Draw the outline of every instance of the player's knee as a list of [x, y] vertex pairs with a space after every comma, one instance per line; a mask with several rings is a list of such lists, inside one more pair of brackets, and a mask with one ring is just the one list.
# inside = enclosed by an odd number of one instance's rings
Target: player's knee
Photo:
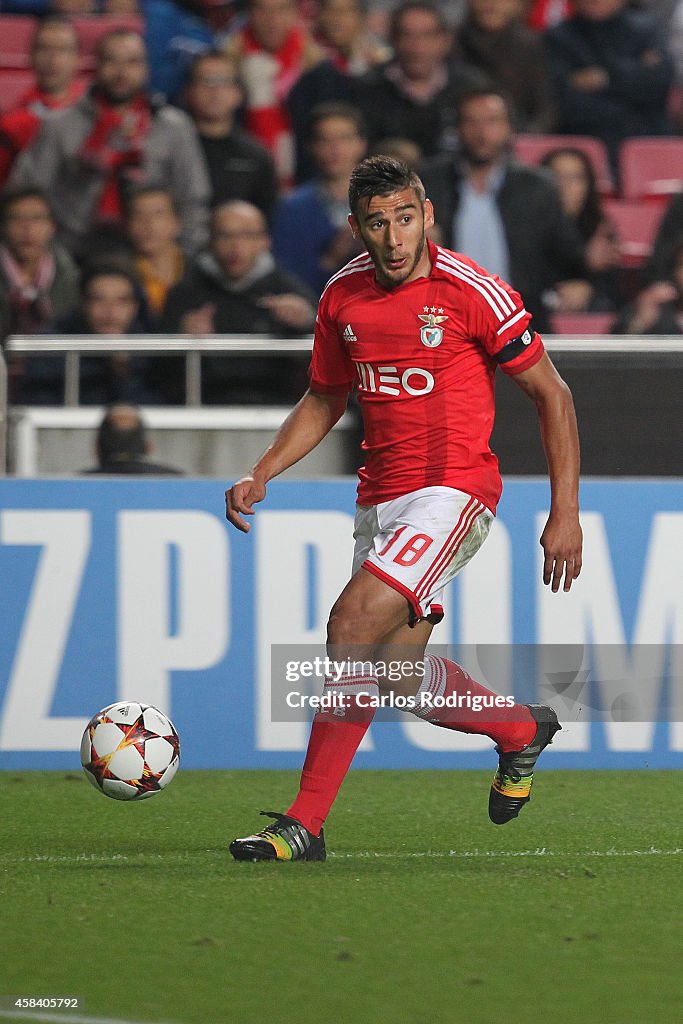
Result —
[[377, 639], [377, 626], [373, 621], [372, 616], [364, 614], [363, 610], [350, 607], [347, 601], [335, 605], [330, 614], [327, 627], [327, 640], [329, 645], [346, 647], [354, 645], [373, 644]]

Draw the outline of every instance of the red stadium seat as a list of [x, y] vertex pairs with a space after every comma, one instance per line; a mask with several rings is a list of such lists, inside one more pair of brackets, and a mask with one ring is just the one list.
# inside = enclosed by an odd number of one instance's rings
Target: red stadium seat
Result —
[[567, 135], [530, 135], [520, 134], [514, 139], [513, 150], [516, 157], [523, 162], [534, 165], [538, 164], [546, 154], [554, 149], [568, 147], [579, 149], [587, 155], [591, 162], [595, 173], [599, 191], [604, 195], [614, 195], [615, 188], [606, 147], [601, 140], [591, 136]]
[[650, 256], [657, 231], [665, 209], [661, 204], [644, 201], [636, 201], [609, 199], [605, 201], [605, 212], [612, 221], [621, 243], [622, 253], [621, 261], [624, 268], [635, 268], [642, 267]]
[[22, 98], [36, 83], [32, 72], [26, 69], [8, 69], [0, 68], [0, 114], [16, 107]]
[[0, 66], [1, 70], [18, 68], [23, 69], [30, 67], [30, 44], [38, 21], [31, 17], [5, 15], [0, 17]]
[[683, 188], [683, 138], [678, 137], [656, 138], [629, 138], [621, 144], [619, 155], [620, 176], [623, 198], [631, 200], [650, 199], [666, 199]]
[[607, 312], [603, 313], [562, 313], [558, 312], [550, 315], [552, 334], [573, 336], [578, 335], [601, 335], [608, 334], [616, 319], [615, 314]]

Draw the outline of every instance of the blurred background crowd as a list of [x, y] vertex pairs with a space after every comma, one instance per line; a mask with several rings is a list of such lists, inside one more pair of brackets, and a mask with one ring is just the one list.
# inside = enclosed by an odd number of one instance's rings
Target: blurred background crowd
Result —
[[[683, 334], [683, 0], [439, 0], [48, 0], [8, 0], [0, 8], [0, 335], [257, 335], [288, 339], [311, 335], [317, 299], [330, 276], [358, 252], [346, 223], [348, 176], [365, 154], [383, 152], [402, 157], [421, 174], [437, 214], [433, 240], [467, 254], [521, 291], [540, 331], [573, 334]], [[129, 354], [81, 360], [80, 403], [182, 404], [185, 390], [177, 360]], [[202, 401], [208, 404], [287, 404], [301, 395], [307, 369], [303, 358], [204, 358]], [[12, 358], [9, 399], [16, 404], [54, 405], [63, 401], [63, 358]]]

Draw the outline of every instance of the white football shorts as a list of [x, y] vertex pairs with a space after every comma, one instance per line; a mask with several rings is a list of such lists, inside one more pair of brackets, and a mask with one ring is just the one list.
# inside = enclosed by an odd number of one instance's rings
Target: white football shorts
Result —
[[456, 489], [443, 486], [433, 486], [420, 489], [390, 501], [371, 506], [357, 506], [354, 530], [355, 546], [353, 564], [353, 574], [363, 567], [406, 597], [412, 610], [411, 625], [424, 618], [436, 623], [443, 617], [442, 594], [445, 587], [465, 566], [477, 552], [487, 537], [494, 515], [479, 500]]

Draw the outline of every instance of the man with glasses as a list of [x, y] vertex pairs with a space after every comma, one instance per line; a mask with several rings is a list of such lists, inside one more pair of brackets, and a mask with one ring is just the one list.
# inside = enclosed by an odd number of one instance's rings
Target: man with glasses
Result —
[[[302, 282], [280, 268], [273, 257], [265, 216], [258, 208], [241, 199], [220, 205], [212, 213], [209, 247], [199, 254], [183, 279], [169, 294], [159, 328], [162, 334], [180, 333], [201, 336], [216, 334], [254, 334], [275, 337], [297, 337], [312, 333], [315, 316], [314, 297]], [[202, 401], [209, 404], [287, 404], [300, 392], [309, 360], [287, 357], [209, 357], [203, 360]], [[183, 401], [183, 379], [172, 359], [164, 359], [158, 370], [165, 375], [162, 384], [168, 403]]]
[[196, 126], [211, 181], [212, 201], [214, 205], [234, 199], [243, 199], [254, 204], [269, 217], [277, 198], [278, 184], [273, 159], [265, 148], [237, 124], [236, 116], [245, 96], [238, 78], [235, 62], [222, 51], [208, 51], [196, 57], [190, 72], [186, 93], [186, 106]]

